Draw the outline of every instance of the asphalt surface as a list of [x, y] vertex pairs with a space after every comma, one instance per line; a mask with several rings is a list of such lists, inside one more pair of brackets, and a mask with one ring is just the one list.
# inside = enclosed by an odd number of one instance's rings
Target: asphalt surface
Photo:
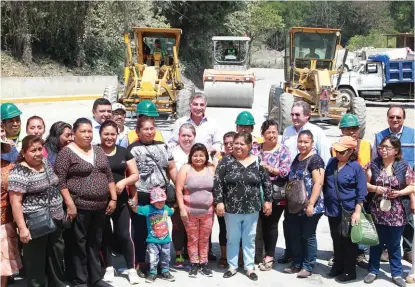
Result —
[[[222, 279], [223, 271], [216, 268], [216, 263], [211, 263], [214, 275], [210, 278], [199, 276], [195, 279], [189, 278], [186, 271], [172, 269], [172, 273], [176, 278], [175, 282], [166, 282], [160, 279], [153, 283], [154, 286], [179, 286], [184, 287], [189, 286], [223, 286], [227, 284], [231, 286], [273, 286], [277, 284], [282, 287], [287, 286], [342, 286], [332, 279], [327, 279], [325, 274], [330, 270], [326, 263], [332, 252], [332, 244], [327, 219], [323, 216], [317, 227], [318, 257], [317, 264], [311, 277], [307, 279], [298, 279], [293, 275], [289, 275], [282, 273], [284, 265], [276, 264], [272, 271], [266, 272], [258, 271], [259, 280], [255, 282], [249, 280], [241, 269], [239, 274], [229, 279]], [[92, 117], [92, 101], [79, 101], [73, 102], [39, 103], [17, 105], [23, 111], [22, 120], [23, 126], [29, 116], [37, 115], [44, 118], [48, 130], [53, 122], [62, 120], [72, 124], [78, 117]], [[279, 84], [283, 79], [283, 71], [270, 69], [255, 69], [256, 73], [255, 98], [252, 110], [256, 123], [254, 134], [259, 135], [260, 124], [266, 119], [269, 89], [272, 84]], [[375, 133], [387, 127], [386, 111], [389, 105], [385, 106], [367, 107], [367, 124], [365, 138], [373, 141]], [[234, 122], [238, 113], [245, 109], [225, 108], [207, 108], [207, 116], [214, 118], [218, 121], [221, 135], [236, 128]], [[121, 256], [116, 256], [116, 267], [119, 271], [113, 285], [119, 287], [130, 286], [126, 274], [122, 274], [126, 264]], [[379, 278], [376, 282], [376, 286], [391, 286], [389, 263], [382, 263]], [[156, 123], [166, 139], [170, 135], [173, 121], [167, 120], [167, 114], [157, 119]], [[329, 142], [333, 142], [341, 135], [337, 126], [325, 124], [319, 124], [325, 131]], [[220, 252], [218, 241], [219, 226], [215, 220], [212, 238], [214, 252], [219, 256]], [[279, 231], [280, 236], [277, 243], [276, 258], [283, 254], [284, 242], [281, 219]], [[358, 267], [357, 269], [358, 275], [357, 280], [347, 284], [354, 286], [366, 286], [363, 282], [366, 271]], [[414, 128], [415, 113], [413, 108], [408, 108], [405, 124]], [[10, 286], [26, 286], [25, 280], [20, 280]], [[410, 272], [410, 265], [405, 262], [404, 272]], [[134, 127], [135, 119], [129, 119], [127, 125]], [[142, 280], [140, 285], [147, 284]]]

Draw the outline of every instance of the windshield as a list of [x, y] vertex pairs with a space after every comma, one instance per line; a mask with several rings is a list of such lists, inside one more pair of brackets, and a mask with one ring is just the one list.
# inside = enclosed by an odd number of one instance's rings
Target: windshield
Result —
[[166, 52], [168, 56], [173, 56], [173, 46], [175, 46], [175, 44], [176, 40], [172, 38], [162, 38], [144, 37], [143, 42], [144, 40], [144, 54], [151, 54], [154, 52], [156, 39], [157, 41], [158, 39], [160, 43], [160, 47], [161, 51]]
[[336, 46], [336, 38], [337, 38], [335, 34], [316, 33], [296, 32], [294, 36], [294, 40], [293, 51], [294, 58], [322, 59], [327, 60], [332, 60], [334, 57]]
[[214, 41], [214, 59], [216, 63], [223, 64], [238, 64], [238, 65], [242, 64], [246, 61], [248, 52], [248, 41]]

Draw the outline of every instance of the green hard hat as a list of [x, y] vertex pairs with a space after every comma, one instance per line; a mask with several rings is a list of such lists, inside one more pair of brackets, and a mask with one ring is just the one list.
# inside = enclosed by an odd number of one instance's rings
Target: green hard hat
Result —
[[148, 100], [143, 100], [142, 102], [141, 100], [137, 106], [136, 113], [139, 115], [144, 115], [152, 117], [158, 117], [159, 115], [159, 114], [155, 105], [152, 101]]
[[22, 113], [17, 107], [15, 104], [11, 103], [5, 103], [1, 104], [1, 120], [4, 120], [13, 118], [21, 115]]
[[247, 111], [242, 111], [244, 112], [239, 113], [236, 119], [235, 124], [240, 125], [246, 126], [255, 125], [255, 121], [254, 118], [251, 113]]
[[351, 114], [346, 114], [341, 118], [340, 123], [340, 128], [357, 127], [359, 127], [359, 121], [357, 117], [355, 115]]

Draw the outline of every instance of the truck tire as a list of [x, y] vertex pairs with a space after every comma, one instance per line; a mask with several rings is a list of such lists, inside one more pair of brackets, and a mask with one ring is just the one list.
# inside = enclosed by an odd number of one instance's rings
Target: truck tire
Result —
[[292, 124], [291, 116], [291, 112], [292, 106], [294, 102], [294, 96], [291, 94], [287, 93], [283, 93], [278, 96], [278, 101], [276, 105], [274, 106], [269, 114], [268, 119], [273, 119], [277, 121], [278, 125], [278, 130], [279, 134], [282, 134], [285, 129], [286, 128]]
[[119, 102], [118, 101], [118, 88], [115, 86], [107, 86], [109, 87], [105, 87], [103, 95], [103, 99], [104, 98], [110, 101], [111, 104]]
[[359, 121], [360, 127], [360, 138], [363, 138], [365, 133], [366, 125], [366, 104], [364, 99], [360, 97], [355, 97], [352, 101], [352, 105], [350, 112], [355, 115], [356, 115]]
[[272, 85], [270, 89], [269, 95], [268, 110], [268, 115], [270, 115], [273, 108], [273, 107], [277, 106], [279, 102], [279, 98], [282, 93], [283, 93], [283, 89], [282, 89], [277, 85]]
[[341, 87], [338, 89], [341, 94], [342, 94], [341, 97], [342, 105], [340, 106], [349, 109], [353, 108], [352, 107], [352, 103], [354, 98], [356, 98], [356, 95], [352, 89], [345, 87]]
[[188, 116], [190, 113], [190, 99], [194, 93], [195, 89], [194, 85], [186, 85], [185, 87], [178, 92], [176, 100], [176, 117], [179, 118], [184, 116]]

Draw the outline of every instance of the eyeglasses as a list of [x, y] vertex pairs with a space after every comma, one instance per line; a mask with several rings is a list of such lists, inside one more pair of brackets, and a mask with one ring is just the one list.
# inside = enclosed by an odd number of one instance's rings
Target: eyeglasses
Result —
[[384, 150], [382, 149], [391, 150], [395, 148], [393, 146], [381, 145], [376, 148], [379, 150]]
[[343, 155], [344, 155], [350, 150], [348, 149], [343, 151], [337, 151], [336, 149], [336, 154]]
[[400, 116], [388, 116], [390, 117], [388, 118], [392, 120], [396, 118], [396, 119], [400, 120], [403, 118]]
[[291, 117], [296, 116], [296, 117], [300, 117], [302, 115], [299, 113], [291, 113]]

